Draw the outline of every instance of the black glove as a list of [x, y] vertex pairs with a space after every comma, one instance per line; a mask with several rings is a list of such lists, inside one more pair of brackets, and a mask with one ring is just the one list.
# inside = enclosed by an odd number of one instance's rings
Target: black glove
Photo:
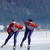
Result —
[[8, 33], [11, 35], [14, 33], [12, 32]]

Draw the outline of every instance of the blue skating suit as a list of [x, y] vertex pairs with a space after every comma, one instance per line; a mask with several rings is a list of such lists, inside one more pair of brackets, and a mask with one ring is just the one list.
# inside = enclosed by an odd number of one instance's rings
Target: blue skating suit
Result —
[[29, 25], [27, 20], [26, 22], [25, 20], [25, 24], [24, 22], [26, 29], [25, 27], [25, 32], [24, 37], [22, 41], [22, 44], [26, 39], [28, 35], [28, 44], [29, 46], [31, 42], [31, 38], [32, 32], [33, 32], [35, 27], [39, 27], [34, 23], [32, 21]]

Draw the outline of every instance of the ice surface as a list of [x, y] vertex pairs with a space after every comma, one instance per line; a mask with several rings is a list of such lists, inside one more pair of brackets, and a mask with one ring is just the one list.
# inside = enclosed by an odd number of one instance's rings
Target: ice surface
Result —
[[[50, 50], [50, 43], [43, 43], [45, 44], [41, 43], [36, 43], [38, 44], [32, 44], [30, 50]], [[0, 49], [1, 50], [13, 50], [13, 45], [6, 45], [5, 47], [1, 48]], [[24, 45], [21, 49], [19, 45], [17, 45], [16, 48], [16, 50], [27, 50], [27, 45]]]
[[[50, 31], [47, 31], [47, 34], [46, 34], [46, 31], [34, 31], [31, 37], [32, 40], [31, 40], [31, 47], [30, 50], [50, 50]], [[27, 47], [28, 45], [27, 44], [28, 42], [27, 42], [28, 40], [25, 41], [23, 47], [20, 49], [20, 44], [24, 35], [24, 32], [19, 32], [18, 37], [17, 37], [17, 45], [16, 45], [16, 50], [27, 50]], [[9, 42], [7, 43], [7, 45], [2, 48], [0, 48], [0, 50], [13, 50], [13, 35], [12, 38], [9, 40]], [[7, 33], [0, 33], [0, 47], [4, 42], [8, 35]], [[47, 36], [46, 35], [47, 35]]]

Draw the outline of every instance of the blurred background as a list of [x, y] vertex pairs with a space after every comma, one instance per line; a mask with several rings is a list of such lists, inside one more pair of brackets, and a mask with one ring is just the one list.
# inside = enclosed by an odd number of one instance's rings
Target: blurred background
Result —
[[26, 21], [31, 18], [32, 20], [33, 18], [33, 22], [35, 22], [38, 26], [37, 30], [38, 29], [43, 29], [41, 30], [46, 29], [50, 29], [50, 21], [49, 23], [50, 19], [50, 0], [0, 0], [0, 32], [5, 31], [6, 31], [8, 26], [12, 21], [14, 18], [16, 21], [16, 22], [24, 26], [24, 21]]

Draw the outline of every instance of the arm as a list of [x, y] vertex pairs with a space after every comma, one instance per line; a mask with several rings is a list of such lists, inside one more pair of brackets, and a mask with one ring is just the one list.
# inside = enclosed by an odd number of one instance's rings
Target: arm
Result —
[[16, 26], [18, 29], [22, 29], [23, 27], [23, 26], [17, 23], [16, 22]]
[[25, 25], [29, 25], [28, 21], [25, 21], [24, 23]]
[[39, 26], [38, 25], [32, 22], [32, 26], [35, 28]]
[[10, 24], [7, 30], [8, 34], [10, 33], [11, 28], [11, 24]]

